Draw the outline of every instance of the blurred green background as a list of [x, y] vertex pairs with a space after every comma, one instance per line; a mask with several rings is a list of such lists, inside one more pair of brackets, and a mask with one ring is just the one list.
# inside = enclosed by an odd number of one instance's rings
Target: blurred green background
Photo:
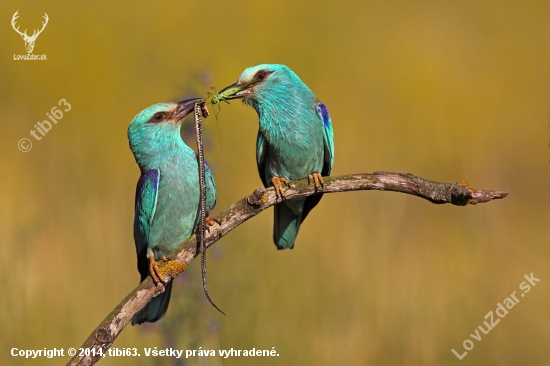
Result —
[[[160, 1], [148, 3], [23, 1], [1, 4], [0, 121], [0, 236], [2, 244], [0, 254], [0, 358], [3, 364], [44, 365], [66, 363], [70, 358], [27, 360], [10, 356], [10, 350], [79, 347], [97, 325], [139, 282], [132, 233], [134, 194], [139, 171], [128, 146], [126, 131], [130, 120], [149, 104], [205, 95], [211, 85], [219, 89], [237, 80], [244, 68], [261, 63], [284, 63], [293, 69], [331, 111], [336, 143], [334, 175], [382, 170], [413, 173], [437, 181], [466, 180], [479, 189], [510, 190], [508, 199], [472, 207], [439, 206], [411, 196], [386, 192], [361, 192], [326, 195], [302, 227], [294, 250], [278, 252], [272, 243], [272, 210], [239, 227], [209, 250], [209, 292], [228, 316], [223, 317], [204, 301], [199, 278], [200, 261], [194, 261], [175, 289], [167, 315], [157, 325], [125, 328], [113, 347], [138, 347], [143, 357], [105, 358], [101, 365], [449, 365], [548, 365], [550, 361], [549, 133], [550, 73], [550, 1], [483, 1], [439, 2], [338, 1], [314, 2], [278, 1]], [[218, 120], [206, 119], [207, 155], [218, 185], [217, 213], [261, 185], [255, 166], [256, 112], [237, 101], [223, 106]], [[531, 272], [541, 281], [460, 361], [450, 350], [464, 351], [462, 344], [485, 319]], [[279, 358], [145, 358], [142, 347], [190, 349], [277, 349]], [[36, 42], [34, 54], [47, 54], [47, 61], [14, 61], [13, 54], [26, 54], [22, 38], [11, 29], [10, 19], [18, 9], [20, 30], [39, 28], [45, 11], [51, 20]], [[28, 132], [64, 97], [73, 108], [38, 142]], [[22, 137], [33, 140], [32, 150], [23, 154], [16, 145]]]

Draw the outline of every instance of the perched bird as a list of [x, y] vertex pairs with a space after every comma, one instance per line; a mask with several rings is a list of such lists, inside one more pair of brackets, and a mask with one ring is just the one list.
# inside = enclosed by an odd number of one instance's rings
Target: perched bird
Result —
[[[323, 185], [322, 176], [330, 175], [334, 158], [334, 141], [331, 120], [327, 109], [293, 71], [286, 66], [274, 64], [263, 64], [245, 69], [237, 82], [225, 88], [213, 99], [218, 101], [241, 98], [244, 103], [255, 109], [259, 117], [259, 129], [257, 137], [256, 155], [258, 171], [264, 187], [274, 186], [278, 197], [284, 198], [283, 184], [288, 185], [288, 180], [308, 179], [314, 182], [316, 189]], [[322, 194], [282, 202], [274, 206], [274, 228], [273, 239], [278, 249], [293, 248], [295, 240], [302, 222], [321, 199]]]
[[[176, 103], [161, 103], [148, 107], [134, 117], [128, 128], [128, 135], [130, 147], [142, 173], [137, 184], [135, 202], [134, 235], [137, 257], [138, 270], [143, 282], [150, 274], [156, 284], [165, 277], [158, 265], [168, 260], [166, 256], [193, 233], [199, 224], [200, 216], [200, 192], [198, 168], [198, 159], [196, 153], [183, 142], [180, 135], [180, 129], [183, 118], [193, 111], [195, 103], [204, 99], [191, 99]], [[140, 324], [144, 322], [155, 322], [165, 314], [170, 298], [172, 283], [166, 284], [165, 291], [157, 296], [133, 318], [132, 324]], [[206, 165], [206, 198], [207, 214], [214, 208], [216, 200], [216, 186], [210, 170]], [[207, 226], [213, 223], [210, 219]]]

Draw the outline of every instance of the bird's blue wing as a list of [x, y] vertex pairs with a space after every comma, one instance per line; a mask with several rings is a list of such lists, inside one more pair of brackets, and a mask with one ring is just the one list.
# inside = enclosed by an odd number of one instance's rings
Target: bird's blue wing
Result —
[[149, 235], [156, 207], [158, 194], [158, 188], [160, 177], [160, 171], [157, 169], [152, 169], [142, 174], [137, 184], [135, 202], [134, 235], [136, 248], [136, 252], [138, 259], [138, 269], [141, 275], [142, 280], [146, 278], [149, 272], [149, 261], [147, 257], [147, 249], [149, 245]]
[[318, 102], [316, 107], [318, 115], [319, 115], [323, 123], [324, 131], [324, 163], [321, 175], [325, 176], [329, 176], [333, 165], [334, 157], [334, 139], [332, 125], [330, 116], [328, 110], [324, 104], [320, 102]]
[[[328, 110], [324, 104], [320, 102], [316, 102], [316, 110], [323, 124], [324, 133], [323, 137], [324, 153], [323, 167], [321, 171], [322, 176], [330, 176], [334, 158], [334, 140], [331, 119]], [[311, 210], [318, 204], [322, 197], [322, 194], [307, 197], [304, 203], [302, 221], [305, 220]]]
[[268, 148], [267, 144], [268, 144], [267, 140], [266, 140], [264, 135], [260, 129], [258, 132], [257, 138], [256, 155], [258, 172], [264, 186], [267, 187], [267, 178], [265, 175], [265, 159]]
[[206, 204], [207, 212], [207, 217], [211, 210], [215, 207], [216, 201], [216, 185], [212, 174], [209, 166], [205, 160], [205, 167], [206, 167], [205, 171], [206, 191]]

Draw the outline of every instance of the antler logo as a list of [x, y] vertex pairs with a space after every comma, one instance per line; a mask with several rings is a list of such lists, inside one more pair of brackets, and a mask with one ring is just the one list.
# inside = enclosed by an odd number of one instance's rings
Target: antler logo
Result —
[[16, 11], [12, 18], [11, 24], [14, 30], [19, 34], [20, 34], [25, 43], [25, 47], [29, 55], [34, 50], [35, 42], [39, 34], [43, 31], [47, 24], [49, 19], [46, 12], [44, 16], [45, 22], [42, 23], [42, 29], [38, 30], [34, 30], [33, 34], [29, 37], [26, 33], [26, 29], [24, 32], [19, 31], [19, 27], [16, 28], [16, 20], [19, 16], [18, 15], [18, 11]]

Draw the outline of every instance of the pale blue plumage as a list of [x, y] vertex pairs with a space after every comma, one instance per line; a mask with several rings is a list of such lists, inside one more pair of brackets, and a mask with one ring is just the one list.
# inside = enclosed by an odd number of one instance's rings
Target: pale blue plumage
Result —
[[[330, 175], [334, 159], [334, 141], [331, 120], [327, 109], [293, 71], [284, 65], [264, 64], [245, 69], [236, 83], [225, 88], [219, 95], [226, 99], [242, 98], [243, 102], [253, 107], [259, 115], [259, 127], [256, 150], [258, 172], [265, 187], [272, 186], [272, 178], [279, 177], [289, 180], [297, 180], [306, 178], [314, 172], [324, 176]], [[274, 241], [279, 249], [292, 248], [301, 224], [311, 210], [320, 200], [322, 195], [316, 195], [304, 198], [285, 201], [274, 207]]]
[[[139, 270], [142, 281], [149, 275], [150, 271], [148, 254], [152, 253], [156, 261], [168, 255], [178, 245], [192, 235], [200, 220], [200, 192], [197, 154], [181, 140], [180, 131], [182, 119], [193, 110], [196, 100], [189, 100], [178, 103], [160, 103], [147, 108], [137, 115], [130, 124], [128, 134], [131, 149], [141, 170], [141, 175], [136, 188], [134, 235]], [[171, 282], [166, 285], [166, 291], [156, 297], [134, 317], [132, 323], [154, 322], [162, 317], [166, 311], [170, 297]], [[216, 187], [210, 169], [206, 168], [207, 215], [213, 208], [216, 200]]]

